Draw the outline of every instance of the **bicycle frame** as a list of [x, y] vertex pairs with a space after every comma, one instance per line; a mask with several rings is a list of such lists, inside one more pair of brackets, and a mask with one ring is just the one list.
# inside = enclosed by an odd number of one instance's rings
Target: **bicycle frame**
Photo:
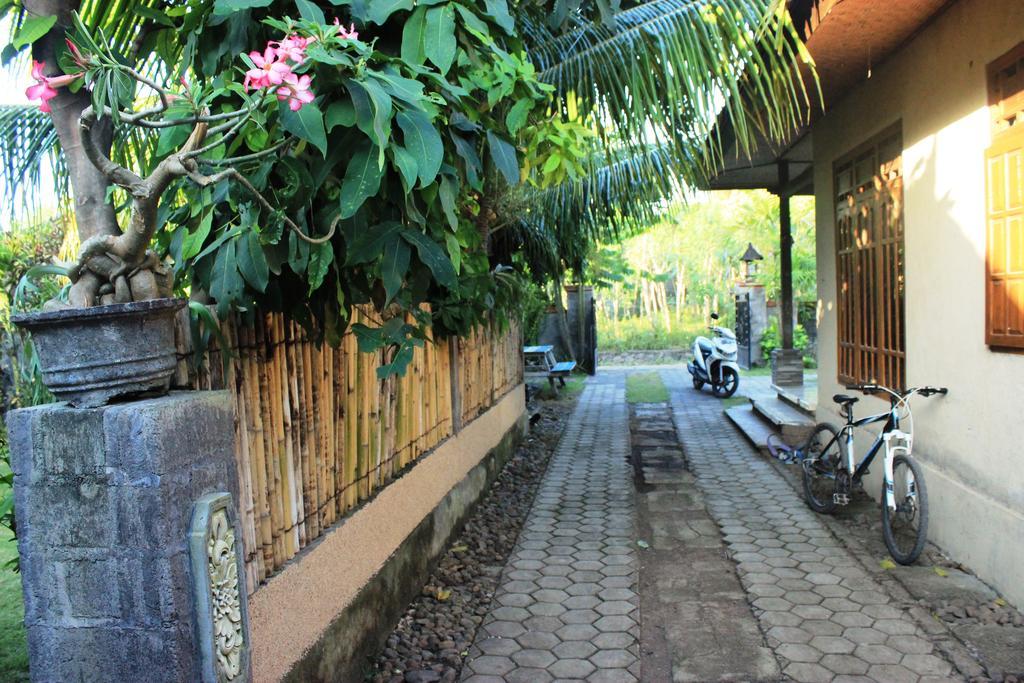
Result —
[[[899, 404], [893, 401], [889, 411], [854, 420], [850, 406], [845, 411], [847, 421], [836, 438], [845, 437], [846, 447], [846, 468], [852, 482], [859, 482], [880, 450], [884, 447], [884, 502], [891, 511], [896, 511], [893, 477], [893, 462], [896, 455], [901, 453], [909, 456], [912, 449], [912, 434], [899, 430]], [[854, 429], [885, 420], [882, 431], [876, 438], [863, 460], [857, 465], [855, 453]], [[908, 493], [909, 498], [917, 495], [912, 481]]]

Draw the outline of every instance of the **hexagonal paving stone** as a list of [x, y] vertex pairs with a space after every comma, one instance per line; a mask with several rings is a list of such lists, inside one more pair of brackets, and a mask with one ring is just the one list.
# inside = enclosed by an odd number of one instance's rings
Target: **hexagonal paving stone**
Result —
[[907, 620], [899, 619], [878, 619], [875, 623], [873, 627], [890, 635], [907, 635], [914, 634], [917, 630], [915, 626]]
[[554, 633], [547, 632], [531, 631], [518, 636], [515, 640], [524, 648], [544, 650], [550, 650], [557, 646], [561, 641]]
[[858, 657], [871, 664], [898, 664], [904, 655], [884, 645], [876, 644], [861, 644], [856, 647], [854, 654]]
[[566, 624], [588, 624], [593, 623], [599, 618], [599, 614], [595, 611], [590, 609], [580, 609], [576, 610], [569, 610], [558, 617]]
[[[517, 622], [497, 621], [484, 625], [483, 629], [491, 636], [506, 638], [514, 638], [527, 630], [523, 625]], [[539, 619], [542, 617], [533, 617]]]
[[502, 621], [522, 621], [531, 617], [530, 612], [520, 607], [503, 606], [496, 609], [492, 610], [491, 615], [496, 619]]
[[633, 604], [623, 601], [607, 601], [599, 604], [595, 607], [595, 611], [604, 616], [617, 615], [628, 615], [636, 609]]
[[561, 659], [586, 659], [598, 651], [598, 647], [594, 643], [579, 640], [563, 642], [556, 646], [553, 650], [554, 655]]
[[515, 639], [507, 638], [492, 637], [480, 640], [475, 645], [484, 655], [496, 655], [507, 656], [521, 649], [519, 644]]
[[844, 638], [836, 636], [815, 636], [809, 644], [825, 653], [838, 654], [848, 654], [854, 651], [855, 647], [854, 643]]
[[847, 654], [827, 654], [818, 662], [823, 666], [836, 674], [859, 675], [865, 674], [869, 668], [869, 664], [863, 660], [855, 656]]
[[591, 596], [600, 593], [603, 587], [602, 583], [595, 583], [585, 582], [583, 583], [575, 583], [567, 588], [566, 589], [566, 593], [571, 596]]
[[917, 683], [919, 676], [902, 666], [898, 665], [881, 665], [877, 664], [871, 666], [866, 675], [875, 680], [887, 683]]
[[591, 662], [581, 659], [563, 659], [558, 661], [548, 668], [549, 673], [557, 678], [576, 679], [584, 678], [594, 672], [596, 668]]
[[590, 640], [596, 636], [599, 632], [593, 625], [585, 624], [573, 624], [566, 625], [556, 631], [555, 634], [564, 641], [581, 640]]
[[917, 636], [903, 635], [890, 636], [886, 643], [887, 645], [895, 650], [904, 654], [927, 654], [932, 652], [932, 647], [929, 642]]
[[526, 649], [515, 653], [510, 657], [518, 667], [530, 667], [543, 669], [547, 667], [557, 659], [550, 651], [537, 649]]
[[759, 598], [752, 603], [756, 608], [767, 611], [788, 611], [793, 608], [793, 604], [783, 598], [767, 597]]
[[541, 616], [556, 617], [567, 611], [567, 609], [564, 604], [552, 603], [536, 603], [529, 606], [527, 609], [532, 615]]
[[469, 667], [474, 673], [486, 675], [502, 676], [515, 668], [515, 664], [509, 657], [500, 656], [484, 655], [473, 660], [469, 663]]
[[586, 679], [587, 683], [636, 683], [638, 680], [634, 675], [626, 671], [610, 669], [597, 670]]
[[618, 650], [603, 650], [590, 657], [590, 661], [599, 668], [610, 669], [616, 668], [621, 669], [625, 669], [636, 661], [636, 657], [627, 650], [620, 649]]
[[833, 680], [833, 673], [816, 663], [793, 663], [784, 668], [784, 673], [794, 681], [801, 683], [827, 683]]
[[845, 628], [829, 620], [814, 619], [812, 620], [804, 620], [800, 627], [816, 636], [841, 636]]
[[809, 645], [796, 643], [784, 643], [776, 650], [777, 654], [791, 661], [809, 663], [819, 661], [824, 653]]
[[533, 668], [518, 668], [504, 677], [504, 683], [549, 683], [554, 680], [550, 673], [543, 669]]
[[950, 673], [951, 669], [950, 665], [942, 659], [932, 654], [910, 654], [903, 657], [901, 664], [905, 667], [912, 671], [922, 675], [946, 675]]
[[551, 616], [533, 616], [523, 622], [524, 630], [547, 632], [555, 632], [564, 625], [559, 618]]
[[543, 576], [535, 580], [535, 582], [541, 589], [563, 589], [572, 584], [571, 580], [562, 576]]
[[635, 643], [637, 638], [630, 633], [624, 632], [616, 632], [612, 633], [602, 633], [594, 638], [592, 642], [595, 647], [602, 650], [609, 649], [623, 649]]
[[801, 628], [782, 626], [777, 626], [770, 628], [767, 632], [768, 637], [775, 639], [781, 643], [791, 643], [802, 644], [807, 643], [811, 640], [812, 635]]

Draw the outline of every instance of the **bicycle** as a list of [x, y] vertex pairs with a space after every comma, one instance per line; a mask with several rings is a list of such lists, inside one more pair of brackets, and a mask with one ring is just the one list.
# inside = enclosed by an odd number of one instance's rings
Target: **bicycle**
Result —
[[[833, 395], [833, 401], [840, 405], [846, 423], [840, 430], [829, 423], [818, 423], [802, 450], [802, 476], [805, 499], [811, 509], [820, 513], [833, 513], [838, 506], [848, 504], [853, 487], [863, 485], [862, 478], [879, 451], [884, 448], [884, 493], [881, 508], [883, 534], [886, 546], [895, 561], [904, 565], [912, 564], [922, 553], [927, 537], [928, 509], [927, 493], [922, 468], [911, 456], [913, 437], [909, 398], [914, 395], [929, 396], [949, 393], [946, 388], [926, 387], [914, 388], [899, 392], [874, 383], [846, 387], [869, 394], [883, 392], [889, 395], [890, 407], [888, 411], [855, 420], [852, 406], [860, 399], [842, 394]], [[861, 462], [857, 464], [854, 452], [854, 429], [882, 421], [886, 423]], [[900, 429], [901, 418], [911, 422], [910, 432]]]

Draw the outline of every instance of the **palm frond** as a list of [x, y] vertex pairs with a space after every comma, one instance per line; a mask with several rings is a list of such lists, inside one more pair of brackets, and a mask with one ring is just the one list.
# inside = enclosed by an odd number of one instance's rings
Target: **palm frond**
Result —
[[56, 133], [49, 116], [32, 105], [1, 105], [0, 110], [0, 161], [5, 181], [2, 185], [0, 200], [6, 206], [14, 208], [20, 204], [23, 211], [39, 209], [40, 194], [38, 190], [45, 176], [44, 170], [48, 165], [53, 177], [58, 183], [57, 194], [61, 197], [66, 191], [67, 174], [63, 156], [60, 151]]
[[810, 102], [800, 70], [807, 57], [787, 13], [778, 11], [778, 0], [652, 0], [617, 13], [614, 27], [595, 21], [580, 21], [575, 29], [555, 36], [537, 20], [524, 22], [524, 32], [541, 79], [555, 86], [568, 107], [574, 107], [597, 131], [608, 149], [624, 146], [636, 152], [653, 144], [668, 151], [665, 160], [683, 182], [695, 181], [720, 158], [720, 146], [706, 143], [719, 113], [723, 108], [732, 120], [738, 142], [746, 146], [759, 134], [774, 139], [781, 138], [805, 119]]

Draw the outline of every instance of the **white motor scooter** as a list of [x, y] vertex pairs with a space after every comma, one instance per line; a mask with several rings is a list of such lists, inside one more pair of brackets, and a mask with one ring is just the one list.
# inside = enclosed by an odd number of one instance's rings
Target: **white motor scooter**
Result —
[[[713, 340], [703, 336], [698, 336], [693, 345], [693, 360], [686, 366], [692, 377], [694, 389], [701, 390], [705, 384], [709, 384], [715, 396], [722, 398], [728, 398], [736, 392], [739, 382], [739, 368], [737, 362], [737, 343], [735, 335], [730, 329], [715, 325], [708, 328], [715, 334]], [[712, 320], [718, 320], [718, 313], [711, 313]]]

